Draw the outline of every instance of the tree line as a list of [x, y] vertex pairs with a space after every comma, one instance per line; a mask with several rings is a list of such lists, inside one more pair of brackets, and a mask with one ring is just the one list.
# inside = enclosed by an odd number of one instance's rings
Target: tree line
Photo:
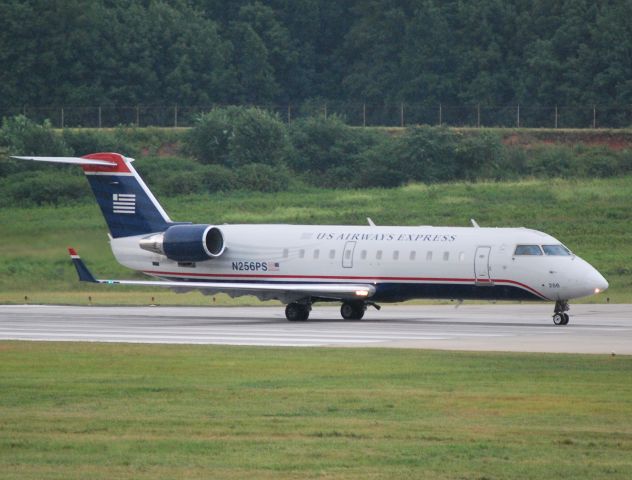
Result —
[[22, 106], [176, 104], [182, 105], [227, 104], [255, 104], [321, 101], [399, 102], [506, 105], [627, 105], [632, 103], [632, 23], [632, 3], [628, 0], [350, 0], [339, 2], [326, 0], [19, 0], [4, 0], [0, 5], [0, 108], [8, 109]]

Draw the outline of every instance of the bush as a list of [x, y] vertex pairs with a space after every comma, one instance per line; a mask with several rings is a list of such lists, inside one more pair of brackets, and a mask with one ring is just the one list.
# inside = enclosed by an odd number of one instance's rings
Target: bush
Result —
[[0, 129], [0, 145], [5, 146], [9, 154], [14, 155], [64, 156], [72, 154], [71, 149], [67, 146], [62, 137], [54, 132], [48, 119], [41, 125], [34, 122], [22, 115], [18, 115], [10, 118], [3, 118], [2, 125]]
[[504, 149], [499, 136], [493, 134], [489, 132], [476, 133], [478, 134], [460, 136], [456, 137], [455, 153], [456, 174], [459, 179], [474, 180], [478, 178], [495, 178], [502, 174], [500, 170], [502, 167], [504, 156]]
[[335, 115], [327, 117], [321, 116], [304, 118], [293, 123], [290, 128], [290, 136], [294, 149], [294, 155], [289, 164], [296, 172], [320, 173], [352, 163], [357, 155], [361, 154], [377, 144], [389, 140], [385, 135], [374, 131], [348, 127], [341, 118]]
[[291, 182], [291, 176], [287, 169], [282, 167], [273, 167], [269, 165], [255, 163], [251, 163], [240, 167], [235, 173], [239, 180], [238, 187], [241, 189], [263, 192], [275, 192], [287, 190]]
[[624, 173], [625, 169], [622, 164], [622, 154], [613, 151], [605, 147], [587, 147], [579, 146], [574, 149], [574, 161], [572, 167], [574, 171], [575, 175], [583, 177], [605, 177], [614, 176]]
[[209, 165], [204, 167], [203, 171], [202, 180], [206, 191], [211, 192], [226, 192], [238, 188], [239, 184], [238, 177], [232, 170], [220, 165]]
[[573, 161], [573, 153], [571, 147], [552, 145], [534, 147], [529, 151], [526, 165], [527, 173], [534, 176], [545, 177], [563, 177], [576, 176], [576, 173], [571, 168]]
[[291, 147], [285, 126], [278, 117], [258, 108], [233, 107], [219, 108], [200, 116], [196, 119], [195, 124], [186, 137], [185, 144], [185, 150], [201, 162], [207, 164], [218, 164], [230, 167], [238, 167], [254, 163], [270, 165], [285, 165], [290, 154]]
[[63, 139], [73, 152], [74, 155], [81, 156], [92, 153], [103, 152], [111, 152], [120, 153], [127, 156], [135, 156], [138, 152], [125, 137], [121, 129], [117, 129], [114, 131], [101, 131], [97, 132], [88, 130], [70, 130], [68, 129], [63, 131]]
[[394, 153], [396, 155], [398, 168], [405, 172], [410, 180], [432, 183], [437, 182], [454, 180], [461, 175], [456, 159], [456, 152], [457, 144], [454, 133], [444, 127], [414, 127], [408, 129], [403, 137], [399, 138]]
[[7, 177], [0, 182], [0, 205], [7, 205], [22, 206], [32, 204], [40, 205], [47, 204], [61, 204], [74, 202], [88, 198], [91, 194], [89, 187], [83, 175], [69, 175], [65, 172], [53, 171], [45, 170], [25, 172]]

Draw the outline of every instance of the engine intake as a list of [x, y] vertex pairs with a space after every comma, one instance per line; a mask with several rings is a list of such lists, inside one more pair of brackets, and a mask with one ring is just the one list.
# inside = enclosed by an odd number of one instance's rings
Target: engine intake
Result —
[[186, 225], [173, 225], [164, 232], [146, 237], [140, 240], [139, 244], [142, 249], [163, 255], [172, 260], [180, 262], [193, 262], [202, 261], [218, 257], [223, 253], [226, 248], [221, 230], [215, 226], [200, 224]]

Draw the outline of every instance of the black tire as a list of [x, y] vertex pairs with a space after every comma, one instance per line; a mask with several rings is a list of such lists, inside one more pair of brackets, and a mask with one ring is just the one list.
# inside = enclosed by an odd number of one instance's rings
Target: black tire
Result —
[[344, 302], [341, 306], [341, 316], [346, 320], [362, 320], [366, 308], [363, 302]]
[[305, 305], [298, 303], [291, 303], [286, 306], [285, 313], [286, 317], [288, 321], [306, 321], [309, 316], [309, 307]]
[[564, 325], [564, 317], [563, 313], [555, 313], [553, 316], [553, 323], [556, 325]]
[[563, 315], [562, 313], [564, 319], [562, 325], [566, 325], [568, 324], [570, 319], [569, 314], [564, 312]]

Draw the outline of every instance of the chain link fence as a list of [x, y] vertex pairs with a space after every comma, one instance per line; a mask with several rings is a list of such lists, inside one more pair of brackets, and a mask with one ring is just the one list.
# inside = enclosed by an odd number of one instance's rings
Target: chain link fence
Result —
[[[632, 106], [607, 106], [593, 105], [576, 107], [558, 106], [534, 106], [512, 105], [508, 106], [423, 104], [414, 103], [306, 102], [301, 104], [256, 105], [261, 108], [274, 112], [284, 121], [289, 123], [302, 117], [318, 115], [337, 115], [353, 126], [402, 127], [414, 125], [443, 125], [457, 127], [546, 128], [628, 128], [632, 126]], [[134, 106], [100, 106], [24, 107], [0, 109], [0, 117], [22, 114], [38, 123], [48, 119], [55, 128], [110, 128], [120, 126], [157, 127], [191, 127], [198, 115], [224, 105], [184, 106], [172, 105], [138, 105]]]

